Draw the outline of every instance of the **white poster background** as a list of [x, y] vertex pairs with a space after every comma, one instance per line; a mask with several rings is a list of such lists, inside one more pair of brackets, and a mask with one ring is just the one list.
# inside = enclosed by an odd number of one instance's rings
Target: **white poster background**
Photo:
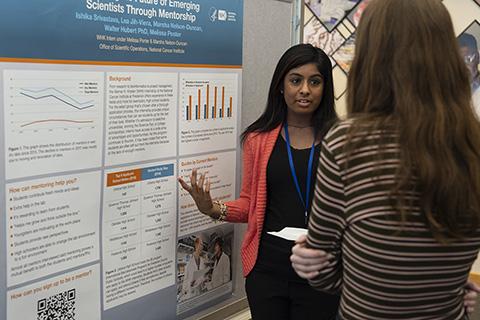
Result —
[[[193, 168], [197, 168], [198, 176], [205, 173], [211, 184], [210, 194], [214, 200], [228, 201], [235, 198], [235, 189], [236, 151], [230, 152], [217, 153], [193, 157], [180, 159], [179, 166], [179, 175], [188, 183], [190, 183], [190, 177]], [[179, 186], [179, 214], [180, 218], [178, 235], [179, 237], [215, 226], [215, 221], [203, 214], [199, 212], [194, 202], [189, 193]]]
[[178, 90], [177, 85], [178, 74], [161, 72], [150, 73], [130, 72], [124, 73], [107, 73], [106, 165], [122, 164], [174, 156], [176, 155], [177, 105]]
[[41, 277], [97, 260], [99, 256], [100, 182], [100, 171], [73, 175], [53, 177], [8, 184], [6, 188], [6, 201], [7, 223], [5, 233], [7, 237], [7, 280], [8, 286], [14, 285]]
[[[76, 315], [71, 319], [80, 320], [100, 320], [100, 280], [99, 265], [97, 264], [86, 268], [69, 272], [46, 280], [12, 290], [7, 292], [7, 320], [19, 320], [50, 319], [38, 316], [42, 311], [46, 312], [45, 308], [51, 312], [52, 319], [62, 319], [69, 312], [73, 311]], [[57, 295], [70, 292], [70, 298], [61, 298], [55, 308], [53, 303]], [[70, 309], [72, 300], [75, 310]], [[52, 317], [56, 314], [53, 312], [58, 312], [57, 317]], [[66, 304], [64, 299], [71, 303]]]

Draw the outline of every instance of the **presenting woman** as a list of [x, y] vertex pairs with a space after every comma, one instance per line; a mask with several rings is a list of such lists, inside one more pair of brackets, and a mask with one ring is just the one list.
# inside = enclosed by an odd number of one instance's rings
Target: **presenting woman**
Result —
[[189, 184], [179, 178], [180, 185], [191, 194], [199, 210], [204, 214], [221, 221], [249, 223], [244, 239], [241, 252], [247, 295], [253, 319], [282, 319], [321, 320], [334, 319], [338, 305], [338, 297], [313, 290], [306, 281], [297, 276], [291, 266], [289, 258], [293, 242], [272, 236], [266, 232], [281, 230], [285, 227], [305, 227], [309, 216], [313, 188], [321, 141], [324, 135], [337, 118], [334, 108], [334, 100], [331, 65], [329, 58], [323, 51], [308, 44], [300, 44], [288, 49], [280, 59], [275, 69], [269, 91], [266, 109], [260, 117], [242, 133], [243, 151], [243, 174], [240, 198], [226, 203], [212, 201], [210, 194], [210, 183], [207, 177], [193, 170]]

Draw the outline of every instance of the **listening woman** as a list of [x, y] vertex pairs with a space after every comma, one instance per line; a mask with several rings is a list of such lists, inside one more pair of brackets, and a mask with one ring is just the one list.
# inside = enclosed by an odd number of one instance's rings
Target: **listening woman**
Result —
[[341, 293], [339, 318], [344, 320], [399, 319], [467, 319], [463, 299], [470, 269], [477, 256], [480, 245], [480, 124], [473, 112], [468, 72], [460, 55], [450, 16], [440, 0], [372, 0], [363, 13], [357, 32], [355, 56], [348, 79], [348, 118], [334, 126], [323, 140], [307, 241], [308, 248], [321, 250], [324, 262], [321, 269], [312, 275], [304, 259], [301, 242], [294, 248], [293, 265], [316, 289], [329, 293]]

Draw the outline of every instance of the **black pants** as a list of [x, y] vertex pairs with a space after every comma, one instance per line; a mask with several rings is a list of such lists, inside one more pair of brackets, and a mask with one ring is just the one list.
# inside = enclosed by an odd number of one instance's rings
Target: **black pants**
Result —
[[268, 320], [272, 319], [279, 320], [335, 320], [338, 308], [339, 300], [338, 296], [329, 295], [315, 290], [306, 283], [294, 281], [289, 281], [286, 279], [270, 273], [255, 270], [255, 267], [249, 274], [246, 279], [246, 291], [252, 317], [252, 320]]

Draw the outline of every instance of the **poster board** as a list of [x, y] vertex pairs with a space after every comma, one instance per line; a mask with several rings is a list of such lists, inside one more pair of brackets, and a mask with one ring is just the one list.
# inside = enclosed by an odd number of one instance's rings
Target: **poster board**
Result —
[[[347, 76], [353, 59], [355, 43], [356, 30], [363, 11], [371, 0], [302, 0], [304, 4], [303, 42], [312, 44], [322, 49], [330, 56], [333, 67], [333, 74], [335, 85], [335, 100], [338, 114], [343, 117], [346, 113], [346, 100]], [[479, 45], [480, 41], [480, 2], [476, 0], [442, 0], [451, 15], [457, 37], [467, 32], [475, 37]], [[473, 100], [476, 113], [480, 116], [480, 90], [477, 90], [479, 81], [478, 79], [472, 85]], [[478, 61], [476, 65], [468, 68], [478, 68]]]
[[[5, 213], [0, 222], [2, 230], [0, 260], [4, 272], [0, 276], [0, 319], [33, 319], [52, 312], [67, 315], [76, 320], [169, 319], [183, 318], [210, 303], [229, 296], [232, 291], [232, 273], [220, 282], [214, 281], [216, 242], [220, 237], [226, 257], [232, 254], [233, 226], [216, 224], [199, 213], [186, 193], [178, 187], [177, 177], [187, 177], [193, 168], [206, 172], [212, 181], [212, 197], [224, 200], [233, 199], [237, 192], [238, 129], [240, 121], [241, 101], [243, 1], [207, 0], [203, 1], [153, 0], [18, 1], [8, 0], [2, 3], [1, 17], [0, 50], [0, 101], [3, 119], [0, 123], [1, 140], [0, 201]], [[201, 254], [205, 270], [198, 285], [185, 296], [178, 294], [183, 285], [185, 263], [192, 258], [194, 241], [202, 238]]]

